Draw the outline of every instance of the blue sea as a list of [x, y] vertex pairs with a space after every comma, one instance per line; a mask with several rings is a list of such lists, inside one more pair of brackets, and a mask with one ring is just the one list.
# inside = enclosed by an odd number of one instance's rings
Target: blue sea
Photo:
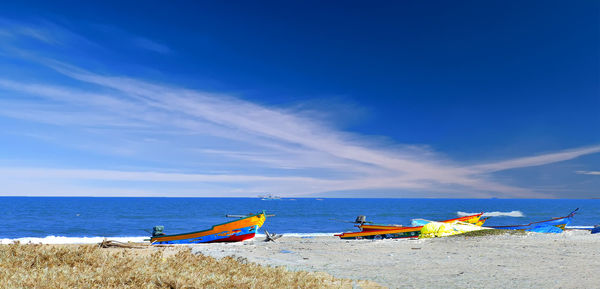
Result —
[[153, 226], [163, 225], [167, 234], [204, 230], [212, 225], [230, 221], [225, 215], [258, 213], [263, 210], [276, 216], [267, 219], [263, 229], [280, 234], [317, 235], [357, 230], [351, 222], [359, 215], [365, 215], [368, 221], [409, 225], [412, 218], [422, 218], [432, 220], [444, 220], [472, 213], [484, 212], [491, 217], [485, 225], [503, 225], [520, 224], [564, 216], [579, 208], [570, 226], [588, 228], [600, 222], [600, 199], [541, 200], [537, 199], [361, 199], [327, 198], [321, 199], [307, 198], [272, 200], [262, 200], [258, 198], [115, 198], [71, 197], [0, 197], [0, 204], [3, 214], [0, 236], [0, 243], [6, 243], [14, 240], [49, 243], [76, 243], [95, 242], [105, 237], [120, 240], [140, 241], [149, 236]]

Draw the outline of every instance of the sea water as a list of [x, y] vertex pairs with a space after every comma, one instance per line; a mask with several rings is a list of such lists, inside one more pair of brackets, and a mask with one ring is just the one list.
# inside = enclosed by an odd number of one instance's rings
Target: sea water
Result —
[[105, 238], [124, 241], [141, 241], [149, 237], [153, 226], [164, 225], [166, 234], [174, 234], [208, 229], [213, 225], [233, 220], [224, 216], [228, 214], [251, 214], [263, 211], [276, 216], [268, 218], [260, 231], [265, 229], [272, 233], [302, 236], [327, 235], [340, 232], [357, 230], [352, 222], [359, 215], [365, 215], [369, 222], [410, 225], [411, 219], [443, 220], [481, 212], [491, 217], [485, 225], [505, 225], [522, 224], [566, 215], [579, 208], [570, 226], [588, 228], [600, 222], [600, 199], [407, 199], [398, 199], [288, 198], [277, 200], [262, 200], [258, 198], [120, 198], [66, 197], [0, 197], [0, 206], [3, 218], [0, 228], [0, 243], [8, 243], [14, 241], [41, 243], [96, 243]]

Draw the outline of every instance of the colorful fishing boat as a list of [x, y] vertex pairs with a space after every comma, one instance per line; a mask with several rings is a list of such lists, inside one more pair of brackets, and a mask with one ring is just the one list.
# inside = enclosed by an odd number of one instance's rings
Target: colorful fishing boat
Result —
[[[348, 232], [335, 235], [340, 237], [342, 239], [390, 239], [413, 238], [418, 238], [423, 227], [424, 226], [410, 226], [392, 225], [368, 224], [364, 223], [364, 218], [362, 218], [363, 222], [356, 226], [362, 231], [358, 232]], [[483, 213], [477, 214], [443, 221], [441, 222], [448, 223], [459, 221], [474, 224], [483, 225], [486, 219], [480, 219]], [[357, 221], [361, 220], [360, 216]]]
[[519, 230], [535, 232], [546, 233], [560, 233], [564, 230], [567, 225], [569, 225], [578, 208], [566, 216], [551, 219], [542, 221], [534, 222], [528, 224], [522, 225], [500, 226], [487, 226], [494, 229], [515, 230]]
[[254, 215], [234, 216], [241, 218], [237, 220], [212, 226], [212, 228], [207, 230], [171, 235], [166, 235], [162, 232], [164, 228], [163, 226], [155, 226], [150, 241], [153, 244], [188, 244], [201, 243], [224, 242], [237, 242], [253, 238], [258, 230], [263, 224], [266, 218], [265, 211]]
[[418, 238], [422, 225], [417, 227], [403, 227], [395, 229], [379, 230], [366, 231], [356, 232], [347, 232], [340, 234], [334, 235], [344, 239], [385, 239], [414, 238]]
[[[380, 224], [366, 223], [359, 224], [358, 226], [361, 232], [365, 232], [379, 230], [392, 230], [402, 228], [407, 228], [401, 225], [394, 225]], [[457, 221], [464, 222], [481, 226], [482, 226], [488, 218], [481, 219], [482, 213], [471, 215], [450, 219], [440, 222], [449, 223]], [[417, 221], [418, 225], [412, 227], [421, 227], [430, 221], [421, 219], [417, 219], [412, 221], [414, 222]]]

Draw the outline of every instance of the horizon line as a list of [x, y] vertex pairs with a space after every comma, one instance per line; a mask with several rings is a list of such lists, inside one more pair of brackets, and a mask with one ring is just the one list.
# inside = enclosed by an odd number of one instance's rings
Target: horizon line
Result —
[[[460, 199], [483, 200], [495, 199], [510, 200], [583, 200], [600, 199], [600, 197], [580, 198], [504, 198], [500, 197], [478, 198], [443, 197], [366, 197], [300, 197], [281, 197], [280, 199], [357, 199], [449, 199]], [[50, 196], [38, 196], [16, 195], [11, 195], [9, 196], [0, 196], [0, 198], [77, 198], [228, 198], [232, 199], [236, 198], [255, 199], [261, 199], [261, 197], [239, 196], [223, 196], [219, 197], [213, 196], [62, 196], [58, 195]], [[268, 200], [271, 201], [276, 201], [279, 199]]]

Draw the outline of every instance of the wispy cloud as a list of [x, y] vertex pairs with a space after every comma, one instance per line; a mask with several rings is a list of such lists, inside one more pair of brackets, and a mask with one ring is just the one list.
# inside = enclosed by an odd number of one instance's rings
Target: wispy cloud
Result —
[[600, 175], [600, 171], [576, 171], [577, 174], [590, 175]]
[[[93, 192], [97, 189], [90, 183], [112, 181], [139, 184], [132, 191], [148, 194], [170, 194], [169, 189], [140, 191], [139, 187], [158, 182], [180, 184], [181, 191], [247, 195], [263, 191], [303, 194], [333, 191], [399, 189], [426, 192], [471, 192], [470, 197], [488, 197], [494, 195], [540, 197], [545, 196], [529, 189], [495, 181], [492, 172], [550, 164], [600, 152], [600, 145], [574, 149], [471, 166], [466, 166], [428, 148], [377, 141], [370, 137], [340, 130], [319, 118], [310, 118], [300, 111], [262, 105], [232, 95], [195, 90], [132, 77], [97, 73], [72, 64], [47, 58], [41, 61], [37, 58], [38, 64], [52, 69], [69, 80], [69, 85], [11, 79], [8, 75], [0, 79], [0, 89], [20, 97], [0, 97], [0, 115], [33, 123], [43, 123], [55, 126], [55, 133], [68, 128], [71, 139], [60, 144], [84, 151], [102, 151], [122, 157], [125, 150], [131, 159], [153, 162], [153, 169], [88, 168], [42, 167], [0, 168], [0, 174], [25, 183], [32, 179], [48, 181], [57, 180], [88, 184]], [[168, 53], [170, 48], [146, 39], [138, 43], [143, 48], [161, 53]], [[21, 36], [38, 38], [36, 34], [21, 32]]]
[[[43, 28], [42, 26], [30, 24], [26, 25], [9, 20], [8, 19], [0, 18], [0, 37], [3, 37], [5, 42], [9, 39], [16, 40], [23, 37], [32, 38], [44, 42], [48, 44], [58, 44], [59, 42], [57, 38], [52, 36], [52, 34], [56, 34], [61, 30], [54, 27], [54, 29]], [[52, 30], [57, 32], [51, 32]]]
[[[9, 45], [5, 45], [1, 48], [5, 50], [11, 50], [15, 52], [14, 48], [32, 41], [50, 46], [68, 49], [83, 50], [105, 53], [109, 52], [102, 45], [68, 29], [63, 26], [50, 21], [42, 20], [26, 23], [20, 21], [0, 17], [0, 40], [5, 44], [10, 44], [15, 45], [15, 47], [9, 47]], [[92, 24], [88, 24], [88, 29], [92, 29], [96, 34], [103, 34], [106, 38], [114, 40], [121, 47], [129, 50], [133, 49], [137, 50], [141, 49], [162, 54], [169, 54], [174, 51], [166, 45], [145, 37], [130, 33], [112, 26]], [[39, 50], [40, 46], [34, 46]]]
[[600, 152], [600, 145], [595, 146], [573, 149], [534, 156], [514, 159], [487, 164], [472, 166], [471, 169], [481, 172], [492, 172], [506, 170], [510, 169], [544, 165], [573, 159], [581, 156]]
[[137, 46], [144, 49], [163, 54], [167, 54], [171, 52], [171, 49], [167, 46], [143, 37], [135, 37], [132, 39], [132, 43]]
[[[71, 88], [0, 80], [0, 87], [39, 96], [62, 104], [52, 109], [36, 110], [35, 114], [24, 113], [21, 117], [36, 121], [43, 119], [55, 119], [67, 107], [86, 107], [85, 116], [62, 119], [62, 125], [107, 127], [115, 123], [127, 128], [145, 127], [151, 130], [175, 129], [183, 134], [197, 134], [239, 142], [236, 153], [218, 148], [211, 148], [196, 150], [200, 159], [208, 155], [219, 155], [237, 165], [241, 161], [275, 169], [285, 166], [287, 170], [297, 170], [295, 174], [302, 175], [301, 169], [321, 170], [325, 173], [320, 177], [241, 176], [233, 170], [228, 177], [214, 175], [164, 175], [141, 172], [136, 173], [88, 171], [84, 172], [85, 177], [102, 179], [106, 176], [132, 181], [147, 180], [157, 180], [177, 182], [186, 180], [246, 183], [256, 181], [276, 183], [290, 191], [304, 193], [338, 190], [401, 188], [421, 190], [440, 190], [455, 186], [465, 189], [508, 193], [512, 194], [533, 193], [526, 189], [493, 182], [484, 174], [494, 171], [547, 164], [570, 159], [599, 151], [599, 147], [585, 148], [476, 166], [467, 167], [436, 157], [436, 153], [426, 150], [387, 148], [380, 144], [373, 143], [360, 136], [336, 130], [324, 124], [282, 110], [262, 106], [230, 96], [208, 93], [142, 81], [137, 79], [99, 75], [69, 65], [53, 63], [52, 67], [61, 73], [75, 79], [96, 85], [102, 90], [111, 89], [112, 93], [99, 94], [79, 92]], [[59, 175], [79, 178], [79, 174], [71, 171]], [[3, 115], [11, 116], [10, 111], [0, 111]]]
[[8, 44], [8, 42], [14, 42], [21, 43], [27, 40], [34, 40], [53, 46], [71, 46], [76, 45], [79, 47], [83, 46], [92, 47], [98, 47], [98, 45], [86, 38], [62, 26], [52, 22], [44, 20], [39, 20], [35, 22], [26, 23], [19, 21], [0, 17], [0, 37], [3, 37], [4, 44]]

